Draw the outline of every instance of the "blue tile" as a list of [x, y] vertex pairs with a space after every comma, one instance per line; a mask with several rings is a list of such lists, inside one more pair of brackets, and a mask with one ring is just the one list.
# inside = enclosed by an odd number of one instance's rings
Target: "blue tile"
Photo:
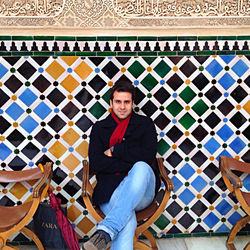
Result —
[[219, 221], [219, 218], [216, 216], [211, 212], [208, 216], [205, 216], [207, 217], [203, 220], [204, 224], [205, 222], [207, 226], [212, 229]]
[[225, 90], [228, 90], [235, 82], [235, 80], [229, 75], [231, 74], [225, 73], [218, 81]]
[[233, 71], [240, 77], [248, 70], [248, 66], [241, 60], [239, 60], [232, 68]]
[[214, 77], [224, 68], [214, 59], [206, 68], [207, 71]]
[[23, 103], [29, 107], [38, 97], [28, 88], [19, 96], [19, 98]]
[[175, 192], [184, 184], [180, 181], [179, 180], [176, 176], [175, 176], [174, 176], [170, 179], [172, 179], [174, 186], [174, 192]]
[[237, 212], [234, 212], [228, 219], [229, 222], [233, 225], [240, 219], [243, 217]]
[[223, 224], [214, 232], [228, 232], [231, 230], [224, 224]]
[[222, 200], [216, 207], [217, 211], [219, 211], [222, 215], [226, 215], [232, 208], [232, 207], [226, 200]]
[[216, 158], [219, 162], [219, 157], [221, 156], [225, 156], [232, 157], [232, 155], [231, 155], [225, 150], [223, 150]]
[[16, 120], [24, 113], [24, 111], [19, 105], [14, 102], [14, 103], [11, 104], [5, 112], [13, 119]]
[[12, 152], [4, 143], [1, 143], [0, 146], [0, 158], [1, 160], [5, 160]]
[[220, 146], [220, 145], [213, 137], [206, 143], [205, 143], [204, 147], [207, 149], [210, 154], [213, 154], [216, 150], [217, 152], [217, 150]]
[[199, 193], [207, 184], [207, 182], [200, 176], [198, 176], [191, 184]]
[[244, 178], [243, 183], [243, 185], [246, 190], [250, 191], [250, 174], [249, 174]]
[[8, 71], [8, 69], [6, 68], [0, 63], [0, 80]]
[[238, 154], [246, 145], [238, 136], [234, 141], [233, 140], [229, 146]]
[[187, 181], [195, 172], [195, 171], [189, 164], [185, 164], [181, 169], [179, 172]]
[[223, 141], [226, 141], [234, 134], [232, 130], [225, 124], [217, 133]]
[[187, 205], [193, 200], [195, 196], [194, 195], [189, 189], [186, 189], [178, 196], [179, 198], [180, 199]]
[[34, 110], [34, 111], [41, 119], [45, 119], [51, 112], [52, 110], [43, 102], [41, 102]]
[[228, 63], [227, 64], [232, 61], [235, 57], [235, 55], [221, 55], [220, 58], [222, 58], [224, 62]]
[[28, 116], [29, 117], [25, 118], [25, 120], [20, 124], [23, 129], [24, 129], [29, 133], [30, 133], [38, 126], [38, 122], [35, 121], [32, 117]]

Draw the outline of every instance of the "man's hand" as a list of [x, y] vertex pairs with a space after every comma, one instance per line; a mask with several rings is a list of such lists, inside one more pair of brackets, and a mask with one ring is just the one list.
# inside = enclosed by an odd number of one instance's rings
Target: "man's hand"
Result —
[[112, 154], [110, 149], [108, 149], [103, 153], [107, 156], [112, 157]]

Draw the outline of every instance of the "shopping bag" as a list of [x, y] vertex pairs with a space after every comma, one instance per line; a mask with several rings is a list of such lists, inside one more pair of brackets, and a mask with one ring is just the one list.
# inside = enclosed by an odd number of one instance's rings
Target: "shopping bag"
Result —
[[[51, 208], [49, 204], [44, 202], [45, 203], [40, 203], [40, 204], [33, 218], [34, 231], [42, 243], [45, 249], [67, 249], [67, 245], [66, 244], [59, 226], [58, 225], [56, 218], [56, 214], [55, 210]], [[67, 213], [67, 209], [66, 205], [61, 205], [62, 212], [66, 215]]]

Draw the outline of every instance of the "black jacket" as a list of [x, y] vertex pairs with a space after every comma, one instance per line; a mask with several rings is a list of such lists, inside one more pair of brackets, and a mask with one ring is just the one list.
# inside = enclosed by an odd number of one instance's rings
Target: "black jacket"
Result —
[[106, 119], [99, 121], [94, 124], [90, 135], [89, 154], [90, 171], [96, 172], [97, 184], [94, 189], [93, 198], [93, 203], [97, 205], [108, 202], [113, 192], [132, 167], [137, 161], [143, 161], [149, 164], [152, 168], [156, 176], [156, 191], [158, 191], [160, 184], [158, 170], [153, 167], [152, 164], [156, 157], [157, 149], [157, 136], [154, 124], [150, 118], [133, 113], [132, 114], [129, 123], [122, 142], [115, 145], [112, 157], [105, 156], [104, 151], [109, 149], [109, 140], [117, 124], [110, 114]]

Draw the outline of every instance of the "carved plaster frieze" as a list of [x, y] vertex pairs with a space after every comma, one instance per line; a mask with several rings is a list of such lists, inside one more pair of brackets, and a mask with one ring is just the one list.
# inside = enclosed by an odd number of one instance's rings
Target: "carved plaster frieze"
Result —
[[250, 27], [250, 0], [191, 0], [189, 1], [175, 0], [112, 0], [25, 0], [0, 0], [0, 26], [13, 27], [32, 27], [65, 28], [74, 27], [80, 29], [111, 28], [115, 29], [152, 28], [152, 27], [165, 29], [169, 27], [229, 27]]

